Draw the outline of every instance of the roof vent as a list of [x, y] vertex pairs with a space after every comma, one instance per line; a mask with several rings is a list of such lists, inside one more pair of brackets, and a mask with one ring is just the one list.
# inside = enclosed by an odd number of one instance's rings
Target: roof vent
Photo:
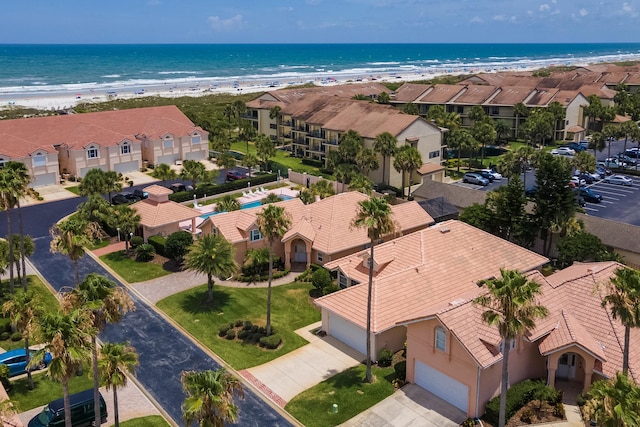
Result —
[[439, 231], [443, 234], [450, 232], [450, 229], [448, 228], [441, 228]]

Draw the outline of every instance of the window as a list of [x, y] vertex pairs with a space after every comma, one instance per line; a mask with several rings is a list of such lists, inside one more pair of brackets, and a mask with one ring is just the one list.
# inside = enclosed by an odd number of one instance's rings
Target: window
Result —
[[4, 167], [5, 165], [5, 163], [7, 160], [3, 158], [0, 158], [0, 169]]
[[165, 149], [172, 148], [173, 148], [173, 139], [169, 138], [167, 139], [165, 139], [164, 142], [163, 146]]
[[440, 350], [442, 351], [446, 351], [446, 331], [441, 327], [437, 327], [435, 331], [435, 347]]
[[435, 158], [439, 157], [441, 151], [437, 150], [429, 153], [429, 159]]
[[131, 148], [129, 144], [127, 143], [125, 143], [121, 145], [120, 150], [121, 154], [128, 154], [131, 152]]
[[342, 272], [339, 272], [339, 284], [340, 288], [346, 288], [347, 286], [348, 279], [347, 278]]
[[90, 159], [98, 158], [99, 157], [99, 153], [97, 148], [92, 147], [87, 150], [87, 158]]
[[277, 129], [277, 124], [271, 123], [270, 125], [270, 129]]
[[499, 115], [499, 107], [495, 106], [493, 107], [491, 107], [491, 111], [490, 113], [491, 115], [495, 115], [495, 116]]
[[191, 137], [191, 142], [193, 145], [200, 144], [201, 140], [201, 139], [200, 135], [195, 135]]
[[264, 239], [263, 238], [263, 237], [259, 230], [257, 229], [253, 229], [255, 230], [251, 230], [250, 235], [250, 240], [251, 242]]
[[317, 255], [317, 262], [318, 262], [322, 263], [323, 261], [323, 255], [325, 255], [321, 252], [318, 252]]
[[464, 107], [462, 106], [457, 106], [457, 113], [459, 114], [463, 114], [464, 110]]
[[38, 154], [36, 154], [33, 158], [33, 166], [35, 167], [46, 166], [46, 155]]
[[217, 233], [217, 228], [215, 227], [213, 227], [211, 233], [213, 236], [217, 236], [218, 232]]
[[[515, 339], [511, 339], [510, 342], [510, 346], [509, 344], [510, 350], [513, 350], [515, 347], [515, 343], [516, 343]], [[503, 353], [504, 347], [504, 341], [500, 343], [499, 348], [500, 353]]]

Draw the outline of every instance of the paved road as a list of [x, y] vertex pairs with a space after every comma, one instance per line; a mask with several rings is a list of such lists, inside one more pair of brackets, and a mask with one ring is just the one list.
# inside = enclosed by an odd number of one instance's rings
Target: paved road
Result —
[[[132, 294], [137, 310], [126, 315], [119, 324], [109, 325], [99, 338], [104, 341], [116, 342], [129, 341], [136, 349], [140, 357], [140, 366], [137, 370], [137, 378], [142, 385], [178, 425], [181, 425], [181, 404], [185, 396], [180, 385], [180, 373], [184, 370], [218, 369], [220, 364], [192, 342], [156, 312]], [[74, 211], [79, 202], [77, 198], [22, 208], [25, 232], [33, 237], [36, 243], [36, 248], [31, 260], [34, 265], [57, 291], [62, 287], [73, 285], [74, 275], [73, 264], [63, 255], [49, 253], [50, 238], [48, 232], [49, 226], [60, 218]], [[250, 389], [246, 389], [245, 399], [237, 402], [240, 410], [239, 424], [245, 426], [283, 426], [292, 424], [279, 412]], [[80, 276], [95, 272], [114, 278], [89, 256], [84, 256], [79, 263]], [[0, 236], [6, 235], [6, 217], [4, 211], [0, 215]], [[17, 231], [17, 215], [12, 215], [13, 223]]]

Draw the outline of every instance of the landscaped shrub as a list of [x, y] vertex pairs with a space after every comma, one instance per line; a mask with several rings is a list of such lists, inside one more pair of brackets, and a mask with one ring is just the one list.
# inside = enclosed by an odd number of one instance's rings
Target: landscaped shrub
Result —
[[259, 326], [255, 325], [252, 325], [250, 331], [253, 333], [257, 333], [259, 329]]
[[226, 339], [228, 340], [232, 340], [236, 338], [236, 333], [234, 329], [228, 329], [226, 333]]
[[[259, 327], [258, 330], [259, 333], [266, 335], [266, 328], [264, 327]], [[273, 334], [273, 331], [272, 332]]]
[[279, 335], [273, 334], [274, 335], [267, 336], [260, 338], [259, 343], [260, 341], [260, 346], [269, 349], [275, 349], [279, 346], [282, 341], [281, 337]]
[[392, 361], [393, 353], [390, 349], [386, 348], [382, 348], [379, 352], [378, 359], [378, 365], [383, 367], [390, 366]]
[[250, 334], [250, 331], [248, 330], [242, 329], [244, 330], [240, 330], [237, 334], [238, 339], [244, 340], [248, 338]]
[[234, 322], [234, 327], [239, 327], [244, 326], [244, 321], [240, 319], [239, 319]]
[[254, 332], [256, 333], [251, 333], [248, 339], [248, 342], [253, 343], [255, 343], [254, 344], [259, 342], [261, 338], [265, 336], [265, 334], [258, 332]]
[[[507, 392], [506, 409], [506, 418], [509, 419], [521, 408], [533, 399], [533, 396], [542, 388], [547, 387], [543, 380], [526, 380], [512, 386]], [[500, 395], [489, 401], [486, 405], [485, 418], [491, 424], [497, 425], [499, 420], [499, 413]]]
[[[269, 248], [261, 248], [257, 249], [251, 249], [247, 251], [242, 267], [242, 275], [249, 278], [254, 278], [268, 274], [269, 262]], [[274, 266], [278, 265], [280, 257], [274, 256], [273, 263]]]
[[160, 236], [152, 236], [147, 239], [149, 244], [153, 245], [155, 249], [156, 253], [162, 256], [166, 256], [166, 240], [164, 237]]
[[11, 334], [11, 341], [12, 341], [16, 342], [21, 340], [23, 337], [21, 332], [15, 332]]
[[9, 380], [10, 373], [10, 369], [7, 365], [3, 364], [0, 364], [0, 381], [4, 387], [7, 392], [11, 387], [11, 383]]
[[402, 361], [397, 363], [394, 365], [394, 370], [397, 378], [403, 381], [406, 379], [406, 361]]
[[201, 198], [205, 195], [209, 196], [229, 192], [236, 190], [247, 189], [247, 183], [251, 182], [252, 186], [263, 185], [277, 180], [278, 176], [276, 172], [272, 174], [266, 174], [229, 182], [222, 184], [202, 183], [198, 184], [195, 190], [183, 191], [169, 195], [169, 199], [175, 202], [185, 202], [194, 200], [194, 194], [197, 198]]
[[145, 262], [149, 261], [153, 259], [156, 251], [153, 245], [148, 243], [144, 243], [140, 245], [135, 249], [136, 257], [137, 261]]
[[227, 331], [231, 328], [230, 327], [229, 325], [223, 325], [219, 327], [218, 331], [218, 335], [221, 337], [226, 336]]
[[9, 332], [3, 331], [5, 332], [0, 333], [0, 340], [1, 340], [5, 341], [9, 339], [11, 335], [11, 333]]
[[321, 268], [314, 271], [312, 275], [312, 282], [313, 286], [317, 289], [320, 295], [325, 295], [325, 291], [333, 282], [331, 278], [330, 274], [325, 268]]
[[251, 321], [245, 321], [243, 325], [243, 330], [251, 331], [252, 327], [253, 326]]
[[144, 241], [142, 237], [140, 236], [132, 236], [129, 243], [132, 249], [133, 247], [134, 249], [144, 243]]
[[189, 247], [193, 244], [193, 236], [191, 232], [185, 231], [179, 231], [173, 233], [168, 236], [166, 240], [165, 245], [166, 256], [173, 259], [182, 259], [187, 252]]
[[564, 405], [560, 402], [559, 402], [555, 404], [553, 411], [553, 415], [559, 418], [565, 418], [565, 410]]
[[532, 423], [535, 417], [533, 411], [529, 410], [531, 409], [526, 409], [528, 410], [525, 410], [521, 413], [520, 420], [523, 422], [530, 424]]

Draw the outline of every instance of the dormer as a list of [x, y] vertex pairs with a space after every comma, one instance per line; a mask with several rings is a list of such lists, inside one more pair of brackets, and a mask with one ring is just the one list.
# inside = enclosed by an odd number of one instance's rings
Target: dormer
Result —
[[174, 136], [171, 134], [166, 134], [162, 136], [163, 146], [164, 149], [172, 149], [174, 146]]
[[119, 153], [124, 155], [125, 154], [129, 154], [132, 152], [131, 148], [131, 141], [130, 141], [126, 139], [123, 140], [117, 144], [119, 147]]
[[191, 133], [191, 144], [194, 145], [199, 145], [201, 142], [201, 135], [199, 131], [195, 131]]
[[43, 167], [47, 165], [47, 157], [48, 153], [46, 151], [42, 150], [36, 150], [36, 151], [30, 154], [32, 158], [32, 163], [34, 168], [39, 167]]

